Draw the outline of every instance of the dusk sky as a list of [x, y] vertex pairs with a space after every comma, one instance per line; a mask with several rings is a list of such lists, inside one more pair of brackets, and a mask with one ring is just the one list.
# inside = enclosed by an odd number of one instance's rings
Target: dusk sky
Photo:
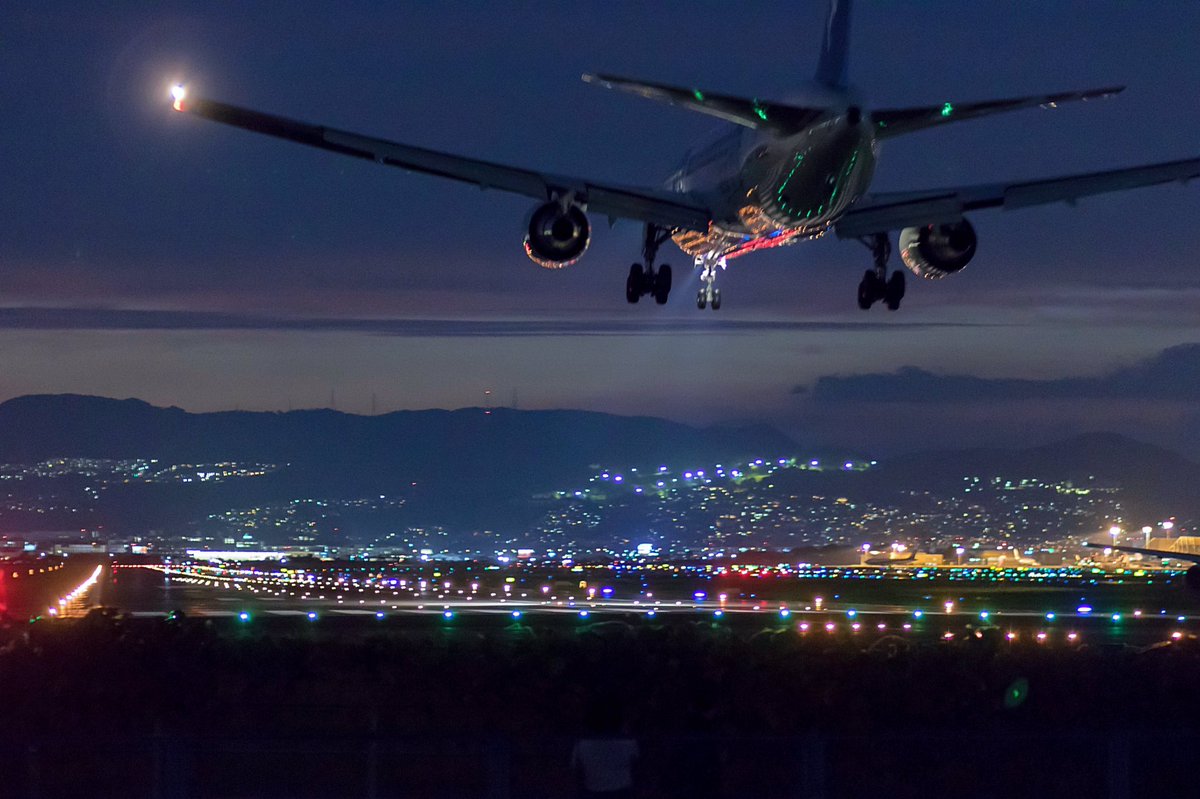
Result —
[[[1200, 396], [1096, 389], [1131, 369], [1200, 379], [1200, 354], [1173, 346], [1200, 341], [1200, 185], [1155, 187], [1046, 208], [974, 214], [980, 252], [964, 273], [936, 283], [912, 279], [901, 311], [859, 311], [853, 296], [870, 254], [835, 237], [738, 259], [722, 277], [723, 309], [699, 312], [687, 258], [669, 246], [659, 258], [675, 267], [676, 289], [667, 307], [625, 304], [624, 277], [640, 251], [640, 225], [593, 219], [593, 244], [578, 265], [554, 274], [535, 267], [522, 252], [523, 223], [533, 201], [360, 162], [172, 113], [166, 91], [177, 80], [202, 95], [323, 124], [486, 159], [625, 184], [658, 184], [686, 151], [722, 128], [709, 118], [583, 84], [580, 73], [599, 71], [768, 99], [794, 96], [816, 67], [825, 2], [791, 3], [309, 3], [6, 4], [0, 12], [0, 353], [0, 399], [43, 391], [132, 396], [197, 411], [325, 406], [334, 392], [343, 411], [385, 410], [509, 403], [515, 390], [523, 408], [567, 407], [662, 416], [689, 422], [768, 420], [801, 441], [842, 442], [885, 450], [955, 442], [986, 443], [1096, 428], [1115, 428], [1184, 449], [1200, 442]], [[1054, 176], [1200, 155], [1199, 3], [947, 2], [858, 2], [853, 14], [850, 75], [869, 107], [897, 107], [1126, 84], [1118, 98], [996, 117], [888, 141], [874, 185], [882, 192]], [[938, 379], [915, 383], [906, 368], [984, 379], [923, 402], [919, 391], [947, 391]]]

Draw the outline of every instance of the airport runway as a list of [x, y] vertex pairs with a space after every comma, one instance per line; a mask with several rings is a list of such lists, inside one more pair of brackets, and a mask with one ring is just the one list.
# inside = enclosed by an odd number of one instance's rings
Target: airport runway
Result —
[[810, 583], [796, 584], [793, 598], [765, 598], [723, 591], [706, 582], [693, 581], [669, 594], [644, 589], [624, 597], [620, 588], [577, 588], [562, 594], [562, 585], [506, 582], [492, 574], [481, 580], [367, 577], [314, 573], [289, 574], [251, 569], [234, 570], [193, 564], [120, 569], [115, 581], [98, 593], [107, 603], [135, 616], [165, 616], [173, 611], [245, 623], [273, 620], [408, 622], [503, 629], [516, 625], [575, 625], [613, 621], [625, 623], [712, 623], [743, 631], [790, 630], [797, 634], [959, 640], [965, 637], [995, 636], [1005, 640], [1071, 645], [1114, 644], [1142, 646], [1192, 638], [1200, 629], [1200, 616], [1191, 597], [1176, 585], [1111, 585], [1094, 600], [1080, 600], [1078, 587], [1037, 587], [1039, 610], [1030, 609], [1028, 593], [1008, 587], [992, 591], [940, 586], [906, 602], [862, 601], [854, 581], [825, 581], [816, 595]]

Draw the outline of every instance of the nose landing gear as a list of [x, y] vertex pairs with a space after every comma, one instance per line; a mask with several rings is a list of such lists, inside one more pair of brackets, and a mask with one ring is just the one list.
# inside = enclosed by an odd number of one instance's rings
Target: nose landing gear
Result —
[[652, 295], [658, 305], [667, 303], [672, 284], [671, 266], [665, 264], [655, 269], [654, 263], [659, 247], [670, 238], [670, 231], [655, 225], [646, 224], [642, 254], [646, 265], [635, 263], [631, 265], [626, 283], [626, 298], [629, 303], [637, 303], [643, 295]]
[[906, 284], [904, 271], [900, 270], [893, 271], [889, 279], [887, 275], [887, 261], [891, 253], [891, 243], [886, 233], [878, 233], [870, 236], [860, 238], [859, 242], [870, 249], [874, 258], [874, 267], [866, 271], [858, 287], [857, 301], [860, 309], [867, 310], [876, 302], [882, 300], [888, 309], [893, 311], [898, 310], [905, 293]]
[[711, 256], [698, 256], [695, 260], [695, 267], [701, 269], [700, 279], [704, 285], [699, 289], [697, 296], [697, 307], [702, 310], [707, 306], [717, 311], [721, 306], [721, 291], [714, 286], [717, 275], [717, 268], [726, 269], [726, 258], [715, 258]]

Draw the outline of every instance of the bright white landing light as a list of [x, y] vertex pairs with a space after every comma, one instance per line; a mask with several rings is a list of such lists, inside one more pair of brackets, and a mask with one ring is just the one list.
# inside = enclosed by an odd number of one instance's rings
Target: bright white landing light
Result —
[[186, 90], [184, 86], [180, 84], [177, 84], [171, 87], [170, 94], [173, 100], [173, 108], [178, 111], [182, 111], [183, 109], [182, 103], [186, 96]]

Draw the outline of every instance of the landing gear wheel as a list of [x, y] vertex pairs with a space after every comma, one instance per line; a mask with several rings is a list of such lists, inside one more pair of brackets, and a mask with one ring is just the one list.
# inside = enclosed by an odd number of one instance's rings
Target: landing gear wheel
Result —
[[883, 298], [887, 307], [890, 311], [894, 311], [898, 310], [905, 293], [906, 278], [904, 272], [900, 270], [896, 270], [892, 274], [886, 285]]
[[876, 233], [869, 236], [860, 237], [859, 241], [871, 251], [875, 267], [866, 271], [858, 287], [857, 300], [860, 309], [867, 310], [876, 302], [882, 300], [890, 310], [897, 310], [905, 291], [905, 278], [901, 272], [894, 272], [889, 281], [886, 267], [891, 251], [891, 244], [887, 233]]
[[656, 303], [660, 305], [666, 304], [670, 293], [672, 282], [672, 271], [669, 265], [664, 264], [658, 268], [654, 281], [653, 293]]
[[714, 311], [719, 309], [721, 305], [721, 293], [719, 289], [713, 289], [711, 303], [711, 307]]
[[869, 310], [882, 293], [879, 279], [874, 270], [867, 270], [863, 278], [858, 287], [857, 299], [859, 308], [863, 310]]
[[641, 264], [636, 263], [631, 265], [626, 285], [626, 297], [629, 304], [636, 304], [639, 300], [642, 293], [643, 271]]
[[706, 291], [703, 289], [699, 289], [697, 296], [697, 307], [702, 310], [706, 308], [707, 302]]

